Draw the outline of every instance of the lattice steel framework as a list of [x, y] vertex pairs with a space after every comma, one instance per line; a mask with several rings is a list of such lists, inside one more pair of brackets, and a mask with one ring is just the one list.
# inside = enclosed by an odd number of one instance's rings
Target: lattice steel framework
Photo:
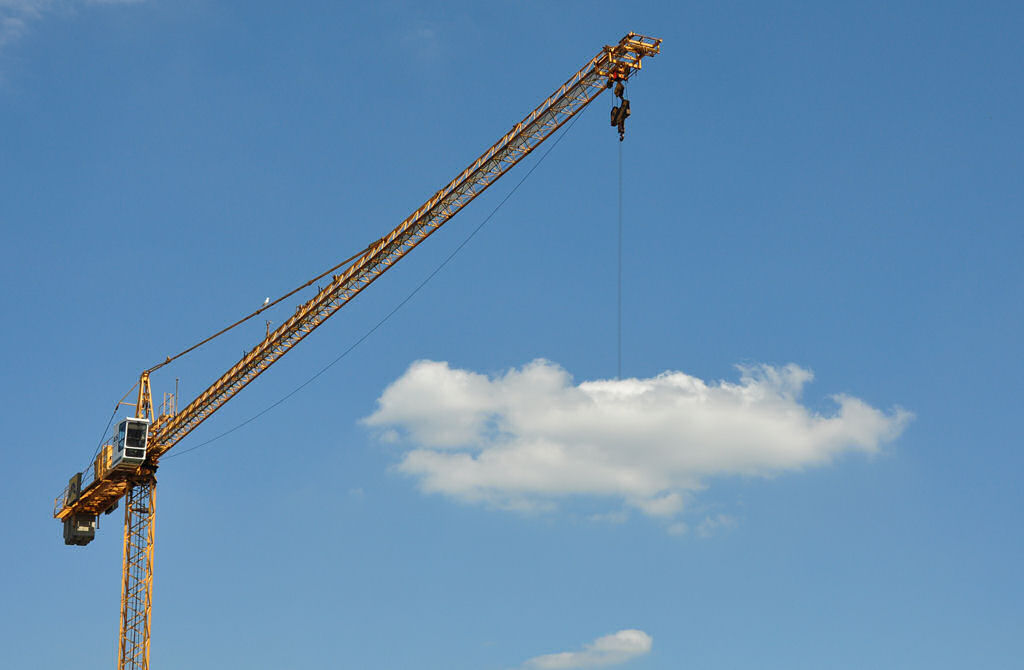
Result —
[[[333, 275], [329, 284], [296, 309], [295, 314], [248, 353], [189, 404], [178, 412], [157, 416], [149, 428], [146, 462], [135, 471], [96, 468], [93, 479], [85, 472], [72, 496], [67, 488], [54, 501], [54, 517], [62, 520], [79, 515], [95, 515], [111, 510], [122, 497], [126, 499], [119, 670], [148, 669], [155, 505], [155, 471], [162, 455], [419, 244], [427, 238], [604, 91], [609, 82], [626, 80], [641, 69], [643, 58], [659, 54], [661, 40], [629, 32], [617, 45], [607, 46], [470, 165], [340, 273]], [[137, 417], [152, 418], [152, 403], [147, 370], [140, 376]]]
[[660, 40], [630, 33], [616, 46], [606, 47], [475, 161], [340, 274], [334, 275], [330, 284], [297, 309], [293, 317], [268, 336], [211, 386], [174, 417], [159, 417], [152, 428], [150, 440], [152, 457], [157, 458], [181, 439], [398, 261], [450, 219], [601, 93], [610, 75], [625, 80], [641, 68], [642, 58], [660, 52]]
[[118, 670], [148, 670], [150, 638], [154, 545], [156, 480], [153, 475], [139, 477], [132, 482], [125, 497], [125, 516], [120, 635]]
[[[175, 414], [157, 416], [150, 428], [147, 461], [155, 467], [161, 456], [258, 376], [498, 179], [601, 93], [610, 79], [626, 80], [641, 69], [643, 59], [660, 53], [660, 39], [629, 33], [616, 45], [605, 47], [551, 95], [464, 170], [389, 233], [380, 239], [308, 301], [298, 306], [294, 315], [257, 345], [189, 404]], [[107, 477], [89, 482], [76, 499], [69, 503], [66, 488], [54, 501], [54, 516], [61, 520], [72, 514], [97, 514], [110, 508], [127, 490], [125, 479], [116, 472]], [[148, 370], [140, 380], [140, 389], [148, 387]], [[140, 408], [145, 403], [140, 395]]]

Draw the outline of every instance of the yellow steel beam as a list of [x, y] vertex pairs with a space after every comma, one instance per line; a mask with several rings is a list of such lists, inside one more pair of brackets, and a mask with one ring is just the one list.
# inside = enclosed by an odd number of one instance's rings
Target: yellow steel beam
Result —
[[125, 512], [122, 587], [118, 665], [118, 670], [148, 670], [150, 641], [155, 523], [156, 478], [150, 474], [134, 478], [125, 498]]
[[615, 47], [606, 47], [463, 171], [341, 273], [311, 299], [298, 307], [295, 314], [248, 353], [219, 379], [176, 415], [159, 417], [151, 428], [150, 455], [156, 460], [215, 411], [416, 246], [439, 228], [601, 93], [610, 74], [615, 73], [626, 79], [641, 67], [642, 59], [659, 53], [661, 40], [629, 33]]
[[[605, 47], [561, 86], [458, 175], [344, 270], [310, 300], [298, 306], [294, 315], [262, 341], [183, 409], [174, 414], [157, 416], [150, 428], [147, 465], [154, 468], [162, 455], [394, 264], [445, 223], [601, 93], [608, 78], [627, 79], [641, 68], [643, 59], [660, 53], [661, 40], [629, 32], [618, 44]], [[114, 471], [101, 478], [83, 482], [81, 495], [73, 501], [68, 500], [66, 488], [55, 500], [54, 517], [62, 519], [71, 514], [96, 513], [109, 509], [127, 490], [124, 473]], [[140, 383], [136, 414], [141, 418], [153, 415], [148, 373], [143, 373]]]
[[[641, 68], [643, 59], [660, 53], [661, 40], [630, 32], [615, 45], [605, 47], [561, 86], [458, 175], [343, 271], [311, 299], [297, 307], [295, 314], [256, 346], [183, 409], [175, 414], [158, 416], [150, 427], [148, 465], [154, 468], [162, 455], [394, 264], [445, 223], [601, 93], [608, 78], [627, 79]], [[110, 508], [128, 490], [123, 473], [111, 472], [106, 477], [83, 483], [82, 493], [75, 501], [67, 501], [67, 489], [54, 501], [54, 517], [63, 519], [72, 514], [99, 513]], [[136, 413], [138, 417], [153, 416], [148, 373], [142, 373]]]
[[[627, 79], [641, 68], [643, 58], [659, 54], [661, 40], [629, 32], [617, 45], [605, 47], [557, 90], [437, 193], [332, 280], [328, 286], [297, 308], [294, 315], [266, 338], [180, 412], [157, 417], [151, 426], [147, 459], [134, 473], [100, 467], [109, 456], [103, 450], [93, 473], [84, 473], [81, 492], [71, 496], [66, 488], [54, 502], [54, 516], [61, 520], [73, 514], [100, 514], [125, 497], [125, 514], [120, 637], [118, 670], [148, 670], [152, 596], [156, 477], [155, 472], [160, 457], [243, 388], [452, 217], [605, 90], [607, 79]], [[137, 418], [154, 418], [148, 370], [140, 378], [136, 411]]]

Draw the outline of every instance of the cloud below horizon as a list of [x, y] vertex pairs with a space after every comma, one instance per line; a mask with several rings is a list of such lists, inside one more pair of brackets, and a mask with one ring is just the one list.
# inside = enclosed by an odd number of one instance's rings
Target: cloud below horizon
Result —
[[714, 478], [728, 476], [768, 476], [826, 464], [849, 452], [872, 454], [899, 436], [913, 415], [899, 407], [885, 413], [850, 395], [831, 395], [836, 409], [827, 415], [811, 410], [799, 400], [813, 373], [794, 364], [739, 366], [739, 382], [710, 382], [673, 370], [649, 378], [574, 382], [568, 372], [553, 362], [539, 359], [494, 377], [451, 367], [445, 362], [418, 360], [382, 392], [375, 411], [362, 422], [380, 431], [381, 438], [405, 449], [397, 470], [418, 480], [420, 489], [470, 503], [483, 503], [506, 509], [547, 509], [568, 496], [612, 498], [647, 515], [672, 521], [690, 497]]
[[613, 665], [622, 663], [650, 652], [653, 640], [651, 636], [639, 629], [626, 629], [597, 639], [585, 645], [583, 650], [579, 651], [553, 653], [535, 657], [524, 662], [522, 667], [534, 670], [572, 670]]

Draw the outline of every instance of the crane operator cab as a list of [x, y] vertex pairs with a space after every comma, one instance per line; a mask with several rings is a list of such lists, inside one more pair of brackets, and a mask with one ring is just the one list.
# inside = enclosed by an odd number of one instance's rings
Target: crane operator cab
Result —
[[111, 460], [111, 468], [134, 469], [145, 461], [148, 435], [149, 420], [142, 418], [127, 418], [119, 423]]

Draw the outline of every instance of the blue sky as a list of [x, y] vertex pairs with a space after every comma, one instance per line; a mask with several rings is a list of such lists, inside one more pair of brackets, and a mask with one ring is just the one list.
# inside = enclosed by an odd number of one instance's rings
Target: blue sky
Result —
[[[143, 370], [347, 257], [397, 224], [589, 59], [629, 30], [664, 38], [663, 50], [628, 87], [633, 109], [623, 149], [623, 377], [616, 377], [617, 137], [606, 121], [611, 98], [599, 97], [494, 217], [420, 292], [354, 351], [270, 413], [216, 441], [162, 461], [159, 476], [152, 655], [154, 667], [515, 669], [520, 668], [1011, 668], [1020, 664], [1024, 600], [1020, 428], [1024, 144], [1020, 38], [1024, 11], [1014, 3], [533, 3], [334, 3], [0, 1], [0, 196], [5, 452], [1, 501], [12, 529], [0, 554], [0, 640], [10, 667], [110, 667], [115, 664], [121, 552], [121, 514], [103, 518], [96, 542], [66, 548], [49, 506], [71, 473], [85, 466], [115, 403]], [[239, 425], [326, 367], [406, 298], [495, 208], [540, 155], [528, 159], [179, 445], [181, 453]], [[153, 378], [157, 396], [179, 384], [191, 399], [264, 334], [262, 322], [248, 324]], [[269, 314], [279, 324], [293, 307]]]

